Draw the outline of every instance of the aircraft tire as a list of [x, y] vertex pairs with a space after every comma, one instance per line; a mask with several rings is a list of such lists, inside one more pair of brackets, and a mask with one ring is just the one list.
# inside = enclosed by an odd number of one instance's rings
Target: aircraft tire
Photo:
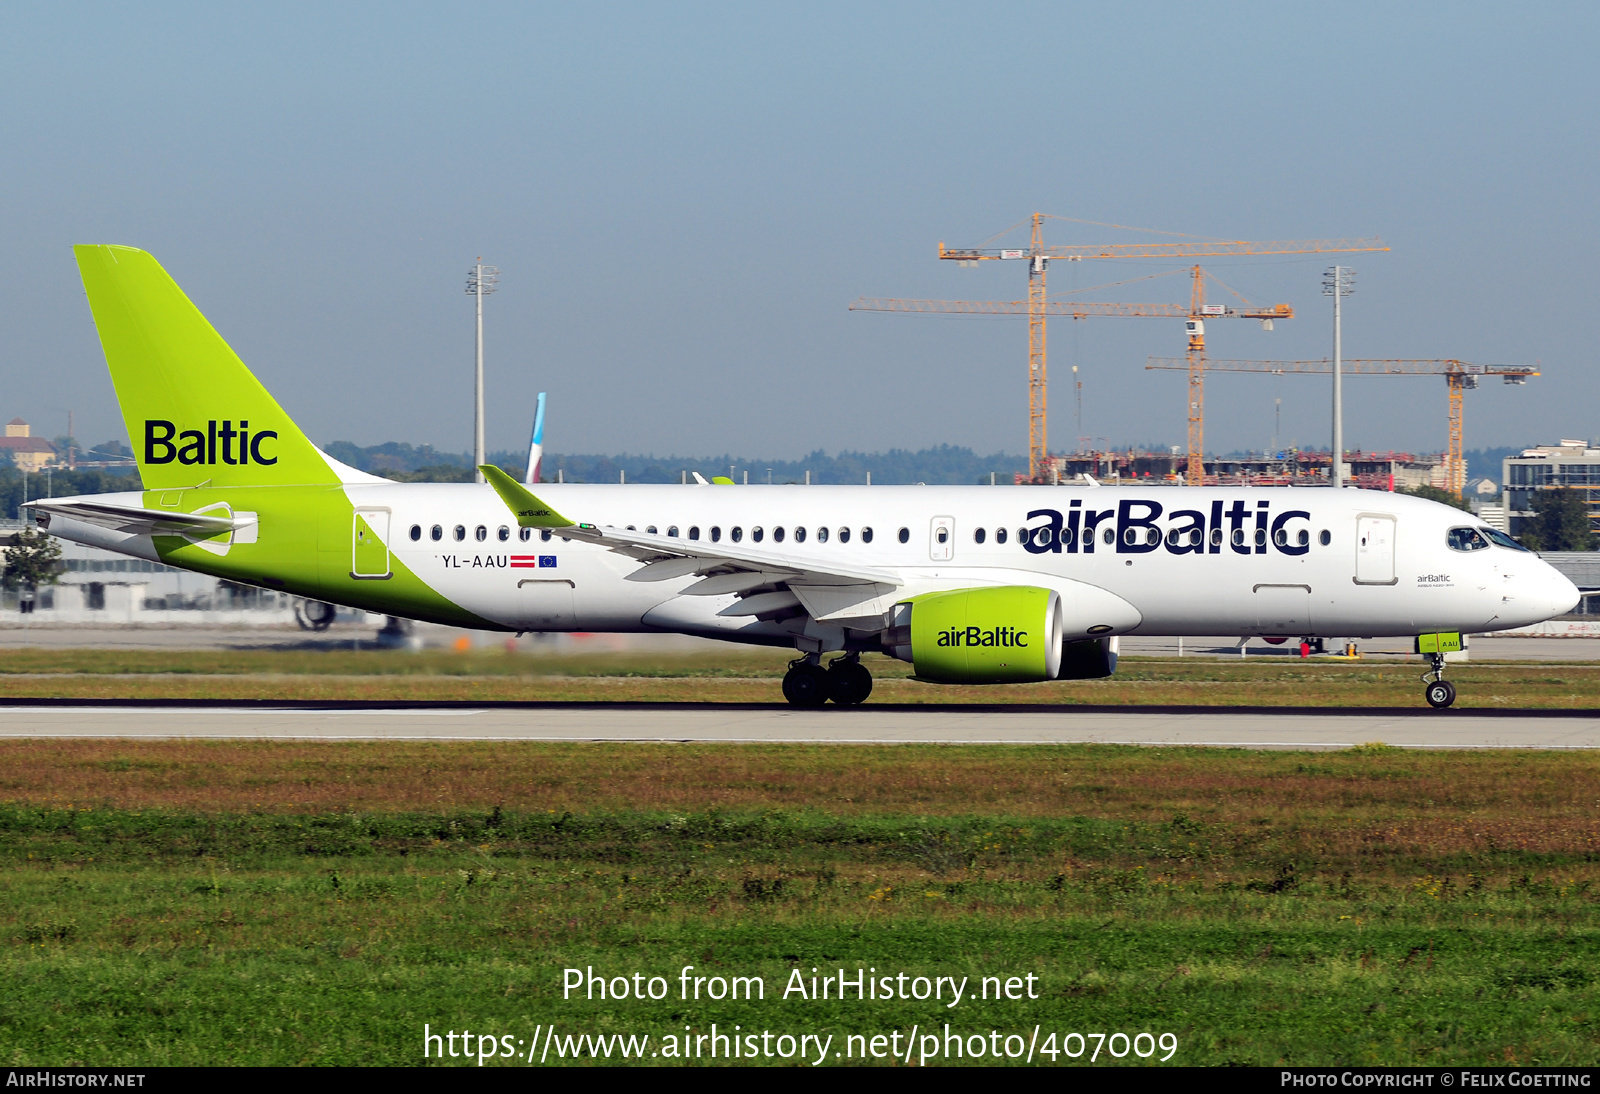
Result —
[[790, 669], [783, 679], [782, 690], [785, 698], [792, 705], [802, 707], [820, 707], [829, 699], [830, 688], [827, 670], [818, 665], [803, 663]]
[[870, 672], [857, 661], [836, 660], [830, 666], [827, 672], [830, 699], [838, 705], [856, 705], [866, 700], [872, 691], [873, 682]]
[[1440, 680], [1429, 684], [1425, 690], [1425, 698], [1429, 705], [1436, 709], [1444, 709], [1452, 705], [1456, 697], [1456, 690], [1451, 682]]

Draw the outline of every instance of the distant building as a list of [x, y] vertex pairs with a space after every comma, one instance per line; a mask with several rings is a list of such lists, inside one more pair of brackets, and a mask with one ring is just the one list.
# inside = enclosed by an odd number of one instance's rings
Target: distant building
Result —
[[42, 438], [31, 438], [29, 424], [18, 416], [5, 425], [5, 436], [0, 438], [0, 453], [8, 455], [14, 464], [25, 471], [36, 472], [55, 459], [54, 445]]
[[[1328, 484], [1331, 461], [1329, 452], [1293, 449], [1280, 452], [1209, 458], [1203, 461], [1206, 485], [1319, 486]], [[1052, 457], [1045, 476], [1067, 483], [1086, 473], [1104, 482], [1137, 481], [1181, 483], [1188, 458], [1181, 451], [1147, 452], [1131, 449], [1124, 451], [1095, 451]], [[1403, 490], [1425, 485], [1446, 488], [1449, 481], [1442, 456], [1392, 452], [1364, 452], [1357, 450], [1346, 453], [1346, 485], [1379, 490]]]
[[1504, 492], [1508, 532], [1514, 536], [1521, 535], [1532, 517], [1532, 498], [1537, 491], [1563, 488], [1582, 491], [1591, 527], [1600, 532], [1600, 448], [1591, 448], [1587, 441], [1562, 439], [1557, 445], [1526, 449], [1518, 456], [1503, 459]]

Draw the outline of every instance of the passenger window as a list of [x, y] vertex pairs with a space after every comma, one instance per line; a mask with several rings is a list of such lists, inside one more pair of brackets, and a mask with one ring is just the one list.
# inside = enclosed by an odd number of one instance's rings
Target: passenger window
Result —
[[829, 535], [829, 530], [824, 526], [818, 528], [817, 533], [817, 540], [819, 543], [828, 541]]
[[1470, 528], [1451, 528], [1447, 534], [1447, 543], [1450, 548], [1457, 551], [1474, 551], [1489, 548], [1489, 542], [1475, 530]]
[[436, 524], [431, 527], [430, 534], [430, 538], [435, 541], [441, 540], [443, 535], [443, 528], [439, 525]]
[[646, 530], [647, 534], [651, 534], [653, 535], [658, 533], [657, 527], [653, 525], [647, 525]]
[[1048, 546], [1051, 542], [1052, 538], [1051, 529], [1047, 526], [1035, 530], [1032, 534], [1034, 543], [1040, 546]]
[[504, 542], [509, 540], [510, 536], [510, 532], [507, 526], [501, 525], [497, 531], [497, 537], [499, 541]]
[[1108, 527], [1102, 532], [1102, 541], [1107, 545], [1112, 545], [1115, 541], [1115, 532], [1114, 528]]
[[1212, 528], [1210, 535], [1210, 543], [1214, 546], [1221, 546], [1223, 539], [1223, 534], [1221, 528]]
[[797, 543], [806, 541], [806, 530], [804, 526], [797, 526], [794, 531], [794, 539]]
[[899, 542], [903, 544], [909, 542], [909, 529], [905, 527], [901, 527], [898, 532], [897, 535]]
[[457, 542], [464, 541], [466, 537], [466, 528], [462, 525], [456, 525], [453, 530], [453, 534], [454, 538]]
[[722, 531], [720, 526], [712, 526], [710, 529], [710, 540], [713, 542], [720, 542]]
[[533, 529], [524, 527], [525, 528], [519, 528], [518, 535], [519, 541], [526, 542], [530, 541], [532, 535]]
[[542, 529], [540, 532], [541, 542], [550, 542], [554, 532], [550, 529]]
[[487, 527], [480, 525], [475, 527], [475, 539], [480, 542], [486, 541], [487, 537]]
[[1197, 528], [1191, 530], [1189, 536], [1189, 542], [1191, 546], [1199, 546], [1202, 542], [1202, 532]]
[[1286, 546], [1288, 542], [1288, 534], [1286, 530], [1280, 528], [1274, 535], [1274, 544], [1280, 547]]
[[1323, 546], [1328, 546], [1331, 542], [1331, 532], [1325, 529], [1319, 533], [1319, 543]]
[[1243, 546], [1245, 543], [1245, 533], [1243, 529], [1235, 528], [1231, 535], [1231, 542], [1233, 546]]
[[873, 540], [873, 529], [869, 526], [861, 529], [861, 538], [863, 543], [870, 544]]
[[1178, 529], [1174, 528], [1169, 530], [1166, 537], [1168, 545], [1174, 547], [1179, 546], [1181, 533]]
[[1128, 545], [1134, 545], [1137, 539], [1136, 530], [1132, 528], [1127, 528], [1124, 533], [1124, 542]]
[[782, 543], [785, 538], [785, 529], [781, 526], [773, 528], [773, 538], [775, 543]]
[[983, 544], [986, 539], [986, 529], [979, 527], [974, 529], [974, 542], [978, 544]]
[[949, 530], [941, 526], [936, 532], [936, 541], [941, 544], [948, 542], [949, 536]]
[[730, 539], [736, 543], [741, 542], [743, 537], [743, 532], [742, 528], [736, 526], [731, 529], [730, 534]]
[[669, 526], [666, 533], [667, 536], [675, 538], [679, 536], [679, 530], [677, 526]]
[[700, 536], [700, 530], [698, 526], [689, 526], [687, 538], [692, 541], [698, 541]]
[[851, 532], [848, 527], [842, 527], [838, 529], [837, 537], [840, 543], [849, 543]]
[[1267, 533], [1265, 529], [1257, 529], [1254, 536], [1254, 541], [1257, 546], [1264, 546], [1267, 541]]
[[998, 528], [995, 533], [996, 544], [1005, 544], [1007, 541], [1007, 530], [1004, 528]]
[[764, 532], [762, 526], [754, 526], [751, 531], [751, 537], [754, 542], [761, 543], [764, 537]]
[[419, 541], [422, 536], [422, 530], [420, 525], [412, 525], [410, 529], [410, 538], [414, 541]]
[[1307, 547], [1309, 544], [1309, 532], [1303, 528], [1297, 534], [1297, 545], [1301, 547]]

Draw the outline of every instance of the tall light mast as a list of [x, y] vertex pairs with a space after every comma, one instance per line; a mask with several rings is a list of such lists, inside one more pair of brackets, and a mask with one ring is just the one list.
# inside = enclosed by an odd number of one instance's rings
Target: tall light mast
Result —
[[1334, 335], [1333, 339], [1332, 436], [1332, 450], [1330, 468], [1330, 484], [1339, 489], [1344, 483], [1342, 427], [1342, 298], [1352, 294], [1355, 274], [1351, 268], [1336, 265], [1326, 270], [1322, 293], [1333, 298]]
[[466, 292], [476, 298], [475, 408], [474, 474], [476, 483], [484, 483], [485, 479], [481, 471], [475, 470], [485, 463], [484, 391], [483, 358], [483, 297], [495, 291], [499, 272], [497, 267], [483, 265], [480, 258], [468, 272]]

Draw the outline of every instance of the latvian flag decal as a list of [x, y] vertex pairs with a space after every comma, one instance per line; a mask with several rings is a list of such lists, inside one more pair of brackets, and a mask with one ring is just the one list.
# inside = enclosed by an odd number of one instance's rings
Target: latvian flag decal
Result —
[[511, 555], [509, 564], [511, 568], [554, 568], [557, 564], [557, 556]]

